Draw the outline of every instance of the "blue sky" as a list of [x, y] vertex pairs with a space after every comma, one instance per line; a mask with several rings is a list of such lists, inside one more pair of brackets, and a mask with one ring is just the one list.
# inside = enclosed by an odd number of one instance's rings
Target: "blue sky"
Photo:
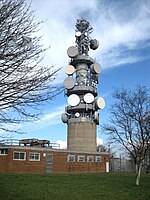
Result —
[[[43, 35], [42, 43], [46, 47], [50, 45], [51, 47], [47, 52], [43, 61], [43, 65], [55, 65], [55, 67], [63, 67], [54, 84], [62, 84], [66, 76], [64, 69], [68, 64], [69, 58], [66, 52], [68, 47], [75, 44], [75, 27], [76, 19], [84, 18], [88, 20], [94, 29], [94, 30], [90, 37], [98, 39], [100, 43], [99, 48], [95, 51], [90, 50], [89, 55], [102, 65], [102, 72], [99, 76], [99, 83], [98, 87], [99, 95], [105, 99], [106, 103], [106, 107], [100, 111], [100, 124], [107, 121], [109, 118], [109, 107], [113, 102], [111, 95], [113, 91], [113, 88], [123, 87], [129, 89], [134, 89], [138, 84], [150, 87], [150, 19], [150, 1], [146, 0], [82, 0], [78, 1], [68, 0], [32, 0], [32, 8], [35, 12], [36, 16], [41, 20], [47, 20], [43, 24], [39, 34]], [[28, 133], [24, 135], [20, 135], [14, 134], [13, 137], [18, 139], [25, 138], [31, 138], [48, 139], [52, 142], [59, 142], [65, 144], [61, 141], [66, 141], [67, 131], [67, 125], [61, 122], [61, 114], [65, 111], [65, 107], [67, 104], [67, 99], [63, 93], [51, 101], [50, 105], [46, 105], [44, 108], [42, 117], [39, 121], [32, 124], [20, 124], [20, 128]], [[99, 138], [102, 138], [105, 144], [107, 141], [105, 134], [100, 134], [100, 127], [98, 126], [97, 134]]]

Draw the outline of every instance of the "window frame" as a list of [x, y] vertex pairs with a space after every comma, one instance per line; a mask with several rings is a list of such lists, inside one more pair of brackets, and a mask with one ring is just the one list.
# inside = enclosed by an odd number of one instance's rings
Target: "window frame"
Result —
[[[94, 162], [94, 156], [87, 156], [87, 162]], [[90, 160], [88, 159], [92, 158], [92, 160]]]
[[[85, 156], [82, 155], [78, 155], [78, 162], [85, 162]], [[83, 158], [83, 160], [80, 160], [80, 158]]]
[[[40, 153], [36, 152], [29, 152], [29, 161], [40, 161]], [[32, 153], [34, 157], [33, 159], [31, 158], [30, 157]], [[36, 159], [36, 155], [38, 154], [38, 159]]]
[[[8, 155], [8, 149], [1, 149], [0, 150], [0, 156], [4, 156]], [[2, 150], [5, 152], [3, 153], [2, 154]]]
[[[103, 162], [102, 161], [102, 156], [96, 156], [96, 160], [95, 161], [99, 163]], [[98, 160], [99, 159], [101, 160]]]
[[[18, 160], [22, 161], [26, 160], [26, 152], [16, 151], [13, 152], [13, 160]], [[18, 153], [19, 155], [19, 159], [14, 158], [15, 157], [15, 153]], [[24, 159], [22, 159], [20, 158], [20, 154], [24, 154]]]
[[[67, 162], [75, 162], [75, 155], [69, 155], [71, 154], [67, 155]], [[70, 160], [71, 156], [73, 159], [74, 160]]]

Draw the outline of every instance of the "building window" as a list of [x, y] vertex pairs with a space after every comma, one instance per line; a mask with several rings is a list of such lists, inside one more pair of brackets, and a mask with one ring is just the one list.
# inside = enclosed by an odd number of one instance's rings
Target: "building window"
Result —
[[78, 162], [85, 162], [85, 156], [78, 156]]
[[96, 156], [96, 162], [102, 162], [102, 160], [101, 156]]
[[0, 149], [0, 155], [7, 155], [8, 153], [8, 149]]
[[14, 154], [13, 159], [16, 160], [25, 160], [26, 158], [26, 153], [24, 152], [14, 152]]
[[29, 153], [29, 160], [32, 161], [40, 161], [40, 153]]
[[68, 155], [67, 157], [67, 161], [70, 162], [75, 162], [75, 155]]
[[93, 162], [94, 160], [94, 156], [87, 156], [87, 162]]

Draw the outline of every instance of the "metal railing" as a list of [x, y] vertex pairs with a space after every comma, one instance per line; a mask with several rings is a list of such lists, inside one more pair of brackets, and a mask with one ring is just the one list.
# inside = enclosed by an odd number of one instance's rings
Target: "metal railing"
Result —
[[21, 139], [23, 140], [15, 139], [1, 139], [0, 142], [0, 146], [32, 146], [36, 147], [34, 146], [39, 147], [49, 147], [55, 149], [60, 149], [60, 144], [56, 143], [51, 143], [50, 141], [46, 140], [40, 140], [36, 139], [32, 138], [34, 139]]

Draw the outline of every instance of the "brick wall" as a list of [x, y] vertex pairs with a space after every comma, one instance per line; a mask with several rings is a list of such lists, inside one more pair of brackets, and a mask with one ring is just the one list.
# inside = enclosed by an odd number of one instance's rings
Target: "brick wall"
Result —
[[[6, 155], [0, 155], [0, 172], [13, 172], [34, 173], [46, 173], [46, 166], [50, 164], [51, 166], [51, 170], [47, 172], [52, 173], [88, 173], [105, 172], [106, 170], [106, 162], [108, 162], [108, 154], [102, 154], [95, 152], [96, 153], [76, 152], [71, 151], [63, 150], [65, 151], [59, 150], [54, 150], [45, 148], [23, 147], [10, 147], [8, 150], [8, 154]], [[14, 152], [25, 152], [26, 155], [25, 160], [13, 160]], [[40, 160], [38, 161], [30, 161], [29, 158], [29, 153], [40, 153]], [[72, 155], [76, 158], [74, 162], [68, 162], [67, 157], [68, 159], [68, 155]], [[52, 161], [51, 163], [47, 163], [47, 154], [52, 155]], [[93, 162], [87, 162], [88, 155], [89, 156], [93, 156], [94, 160]], [[85, 162], [79, 162], [78, 160], [78, 156], [83, 156], [85, 160], [83, 161]], [[102, 159], [101, 162], [95, 162], [96, 158], [96, 156], [101, 156]]]
[[[97, 154], [91, 153], [93, 154], [89, 154], [82, 152], [84, 153], [76, 153], [70, 152], [72, 153], [66, 152], [60, 154], [60, 152], [54, 152], [53, 157], [53, 173], [87, 173], [104, 172], [106, 171], [106, 162], [108, 162], [108, 155], [100, 154], [95, 153]], [[75, 162], [67, 162], [67, 158], [68, 154], [75, 155]], [[78, 162], [78, 156], [83, 156], [85, 157], [85, 161], [83, 162]], [[87, 162], [87, 158], [88, 156], [92, 156], [94, 157], [94, 161], [92, 162]], [[96, 155], [97, 156], [101, 156], [102, 158], [102, 162], [95, 162]]]
[[[26, 150], [22, 149], [15, 149], [11, 148], [10, 150], [9, 148], [7, 167], [7, 172], [17, 172], [34, 173], [45, 173], [45, 160], [43, 156], [40, 156], [40, 161], [30, 161], [29, 158], [29, 152], [35, 153], [39, 153], [42, 154], [39, 151], [30, 149], [29, 150], [25, 149]], [[14, 160], [13, 157], [14, 152], [25, 152], [26, 154], [26, 159], [24, 160]]]
[[0, 172], [6, 172], [7, 170], [8, 156], [6, 155], [0, 155]]

